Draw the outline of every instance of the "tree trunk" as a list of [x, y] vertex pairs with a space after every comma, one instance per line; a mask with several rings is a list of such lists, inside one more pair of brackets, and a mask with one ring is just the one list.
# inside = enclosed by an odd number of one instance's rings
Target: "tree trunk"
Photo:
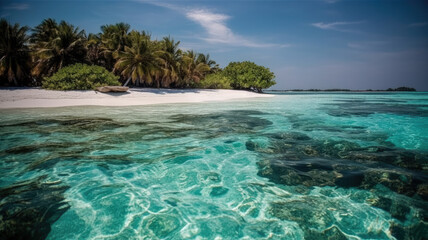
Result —
[[123, 86], [127, 86], [129, 82], [131, 79], [131, 77], [129, 77]]

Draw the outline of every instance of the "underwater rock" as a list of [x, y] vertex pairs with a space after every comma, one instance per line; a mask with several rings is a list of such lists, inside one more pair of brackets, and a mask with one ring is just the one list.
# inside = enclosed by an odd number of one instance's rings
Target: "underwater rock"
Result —
[[154, 235], [154, 236], [163, 238], [174, 236], [178, 230], [179, 229], [181, 228], [182, 224], [179, 218], [178, 219], [175, 215], [163, 214], [159, 214], [157, 215], [153, 215], [151, 216], [145, 221], [147, 226], [146, 227], [152, 231]]
[[265, 113], [258, 111], [253, 111], [238, 110], [234, 111], [229, 111], [217, 113], [205, 114], [202, 115], [200, 114], [195, 115], [191, 114], [181, 114], [170, 117], [177, 123], [183, 123], [201, 127], [204, 129], [216, 129], [219, 131], [227, 133], [228, 132], [242, 133], [243, 132], [251, 132], [262, 129], [272, 124], [272, 122], [260, 117], [255, 117], [258, 115], [264, 115]]
[[266, 135], [270, 142], [265, 146], [250, 140], [246, 142], [247, 150], [259, 152], [265, 160], [259, 162], [259, 175], [270, 178], [274, 182], [287, 185], [324, 186], [356, 187], [369, 189], [378, 184], [382, 184], [395, 192], [409, 196], [416, 194], [428, 200], [427, 190], [423, 187], [428, 183], [427, 171], [428, 167], [428, 155], [418, 152], [382, 146], [376, 146], [362, 147], [358, 144], [350, 141], [319, 140], [311, 139], [305, 134], [294, 132], [286, 132]]
[[67, 143], [41, 143], [39, 144], [29, 145], [19, 146], [7, 149], [4, 152], [8, 154], [22, 154], [34, 152], [43, 149], [49, 150], [50, 149], [60, 149], [69, 146], [69, 144]]
[[247, 141], [245, 145], [246, 145], [246, 149], [250, 151], [255, 151], [258, 146], [256, 145], [258, 144], [252, 141]]
[[421, 197], [426, 200], [428, 200], [428, 196], [425, 192], [417, 190], [421, 188], [428, 182], [428, 176], [408, 171], [401, 171], [382, 168], [379, 169], [371, 169], [365, 172], [364, 176], [364, 180], [359, 187], [365, 189], [372, 189], [375, 185], [380, 184], [384, 186], [397, 193], [409, 196], [417, 195]]
[[63, 116], [50, 119], [44, 119], [32, 121], [18, 123], [8, 124], [4, 124], [0, 126], [2, 128], [18, 127], [19, 128], [38, 128], [38, 131], [42, 131], [45, 130], [49, 132], [55, 132], [59, 131], [64, 132], [72, 132], [76, 130], [90, 130], [88, 131], [103, 130], [114, 129], [118, 127], [126, 126], [127, 125], [108, 118], [80, 118], [72, 116]]
[[[419, 237], [414, 239], [424, 239], [423, 229], [426, 225], [428, 210], [425, 203], [428, 199], [428, 155], [423, 152], [400, 149], [390, 144], [375, 146], [363, 147], [354, 142], [338, 140], [320, 140], [312, 139], [302, 133], [287, 133], [267, 134], [268, 143], [263, 145], [251, 140], [246, 143], [247, 150], [258, 152], [262, 159], [258, 163], [260, 176], [269, 178], [274, 183], [309, 189], [315, 186], [334, 186], [346, 188], [352, 187], [370, 190], [376, 197], [369, 202], [372, 206], [380, 208], [390, 213], [397, 222], [392, 225], [390, 231], [397, 239], [413, 239], [411, 233], [414, 229]], [[327, 230], [329, 225], [320, 225], [318, 224], [331, 222], [328, 214], [322, 214], [318, 216], [316, 210], [310, 210], [307, 206], [317, 206], [317, 202], [311, 203], [311, 199], [305, 199], [300, 202], [296, 201], [272, 204], [271, 214], [281, 219], [297, 222], [300, 226], [304, 226], [305, 239], [347, 239], [346, 235], [338, 228], [333, 226]], [[318, 226], [312, 228], [308, 227], [308, 222]], [[385, 188], [387, 192], [383, 192], [376, 190]], [[389, 197], [392, 192], [397, 197]], [[326, 227], [321, 231], [319, 227]]]
[[308, 187], [315, 186], [335, 186], [335, 185], [351, 187], [359, 186], [364, 178], [363, 172], [365, 168], [354, 163], [341, 160], [334, 161], [318, 158], [313, 158], [304, 160], [292, 161], [274, 160], [260, 161], [258, 164], [260, 169], [259, 174], [264, 177], [269, 177], [273, 182], [288, 185], [303, 185]]
[[405, 204], [398, 202], [386, 197], [380, 196], [376, 199], [376, 200], [372, 201], [372, 206], [380, 208], [386, 211], [391, 213], [391, 216], [403, 222], [406, 220], [406, 215], [409, 214], [411, 210], [410, 207]]
[[[388, 239], [389, 237], [385, 231], [371, 231], [363, 233], [367, 226], [358, 218], [354, 215], [348, 213], [354, 211], [356, 215], [361, 214], [366, 215], [365, 211], [357, 206], [344, 206], [338, 205], [328, 195], [329, 190], [323, 191], [316, 195], [304, 195], [297, 199], [286, 199], [283, 201], [272, 202], [268, 209], [269, 214], [279, 219], [297, 223], [303, 231], [305, 239], [317, 240], [322, 239], [348, 239], [349, 234], [354, 234], [354, 236], [359, 236], [365, 239]], [[413, 229], [417, 231], [416, 236], [424, 236], [423, 228], [427, 225], [422, 219], [418, 222], [409, 223], [407, 222], [404, 224], [394, 220], [390, 230], [393, 235], [398, 239], [424, 239], [423, 237], [415, 238], [411, 237], [409, 229]], [[399, 207], [394, 201], [382, 201], [385, 207], [390, 203], [395, 211], [405, 210], [401, 215], [408, 214], [409, 210], [402, 203]], [[357, 229], [364, 229], [362, 232]], [[349, 209], [349, 207], [354, 207], [354, 209]], [[416, 220], [413, 217], [412, 221]]]
[[226, 194], [229, 190], [228, 188], [223, 188], [225, 187], [216, 186], [218, 187], [212, 187], [211, 189], [210, 196], [213, 197], [220, 197]]
[[0, 199], [2, 199], [0, 205], [0, 214], [1, 218], [0, 225], [0, 233], [1, 239], [9, 239], [13, 240], [26, 239], [45, 239], [51, 230], [51, 226], [61, 215], [67, 211], [70, 206], [64, 200], [63, 194], [69, 187], [61, 185], [59, 182], [46, 183], [46, 175], [35, 179], [15, 184], [6, 188], [0, 189]]
[[428, 227], [428, 223], [424, 222], [422, 222], [408, 226], [404, 226], [395, 222], [392, 222], [392, 223], [389, 230], [390, 230], [392, 236], [393, 236], [397, 239], [407, 239], [411, 240], [416, 239], [422, 239], [420, 240], [428, 239], [428, 230], [427, 232]]
[[298, 141], [302, 141], [311, 140], [311, 138], [305, 134], [298, 132], [283, 132], [281, 133], [276, 133], [268, 135], [270, 138], [280, 140], [287, 142], [288, 141], [293, 141], [291, 142]]
[[428, 185], [427, 183], [423, 183], [423, 184], [418, 185], [417, 190], [417, 194], [421, 196], [425, 196], [424, 199], [428, 201], [428, 197], [427, 199], [428, 193]]
[[305, 239], [308, 240], [348, 240], [348, 237], [337, 227], [333, 225], [333, 226], [326, 229], [321, 232], [315, 231], [311, 229], [308, 229], [307, 232], [308, 232], [307, 237], [305, 234]]
[[344, 233], [339, 228], [333, 224], [336, 220], [333, 213], [325, 210], [334, 206], [327, 202], [322, 201], [314, 197], [306, 196], [301, 199], [284, 202], [272, 202], [268, 211], [274, 216], [280, 219], [295, 222], [301, 227], [304, 233], [305, 239], [318, 240], [348, 239]]
[[386, 187], [395, 192], [409, 196], [418, 195], [424, 199], [428, 199], [427, 191], [424, 190], [428, 181], [428, 177], [411, 171], [394, 169], [392, 166], [381, 163], [366, 163], [364, 164], [344, 159], [336, 159], [306, 158], [308, 159], [296, 160], [266, 159], [258, 163], [260, 176], [267, 177], [273, 182], [290, 186], [301, 185], [309, 187], [314, 186], [323, 186], [356, 187], [364, 189], [372, 189], [376, 184], [381, 184]]
[[361, 140], [359, 141], [375, 142], [383, 146], [394, 147], [394, 144], [388, 140], [389, 137], [387, 133], [379, 132], [368, 132], [367, 127], [360, 126], [346, 125], [335, 125], [327, 124], [322, 122], [317, 118], [301, 118], [295, 115], [286, 116], [288, 120], [292, 125], [293, 131], [302, 131], [307, 132], [320, 131], [330, 133], [328, 134], [334, 133], [339, 138]]
[[370, 115], [375, 113], [379, 113], [401, 115], [421, 116], [425, 117], [428, 116], [428, 112], [424, 104], [391, 104], [390, 100], [386, 100], [389, 102], [377, 101], [355, 100], [337, 100], [337, 103], [325, 104], [327, 106], [334, 106], [334, 108], [326, 108], [327, 113], [332, 116], [338, 117], [361, 116], [366, 117]]
[[370, 146], [372, 147], [361, 148], [357, 151], [350, 151], [343, 156], [343, 158], [354, 160], [365, 160], [377, 162], [381, 162], [408, 169], [422, 171], [428, 173], [428, 155], [419, 153], [412, 151], [400, 149], [395, 149], [378, 146]]
[[[318, 144], [311, 146], [318, 151], [321, 156], [325, 157], [336, 158], [346, 158], [346, 154], [350, 151], [360, 149], [359, 145], [355, 143], [347, 141], [334, 141], [326, 140], [326, 141], [318, 143]], [[301, 152], [305, 153], [302, 149], [297, 149]]]

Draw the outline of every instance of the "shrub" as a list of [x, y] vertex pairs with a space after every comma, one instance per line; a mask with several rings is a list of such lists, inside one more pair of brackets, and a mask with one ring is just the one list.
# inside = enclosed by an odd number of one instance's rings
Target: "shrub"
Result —
[[204, 79], [199, 82], [197, 87], [199, 88], [214, 89], [231, 89], [230, 82], [231, 81], [220, 72], [216, 73], [207, 75]]
[[267, 68], [248, 61], [242, 62], [232, 62], [224, 69], [223, 73], [226, 77], [230, 79], [231, 86], [236, 89], [249, 89], [254, 90], [258, 92], [262, 92], [262, 89], [270, 87], [277, 83], [273, 80], [276, 76]]
[[61, 69], [52, 76], [44, 79], [42, 83], [42, 87], [46, 89], [55, 90], [86, 90], [95, 89], [96, 87], [110, 85], [120, 85], [118, 80], [119, 78], [104, 68], [99, 66], [91, 66], [84, 64], [74, 64]]

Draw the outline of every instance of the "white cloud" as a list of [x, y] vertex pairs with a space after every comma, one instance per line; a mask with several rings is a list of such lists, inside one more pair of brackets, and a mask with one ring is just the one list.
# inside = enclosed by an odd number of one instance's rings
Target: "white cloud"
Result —
[[19, 3], [13, 3], [3, 7], [3, 9], [10, 10], [24, 10], [29, 9], [29, 4]]
[[235, 33], [227, 26], [226, 21], [231, 17], [224, 14], [219, 13], [215, 13], [206, 9], [184, 8], [174, 5], [166, 3], [146, 1], [142, 0], [142, 2], [148, 3], [154, 5], [167, 8], [176, 11], [183, 13], [190, 20], [200, 25], [206, 32], [206, 36], [200, 37], [203, 40], [210, 43], [216, 43], [232, 45], [237, 46], [241, 46], [258, 48], [277, 47], [289, 47], [289, 44], [285, 44], [263, 43], [251, 40], [248, 39]]
[[186, 13], [186, 17], [191, 20], [201, 25], [207, 32], [209, 37], [205, 40], [216, 42], [220, 42], [225, 43], [237, 40], [235, 34], [226, 26], [225, 21], [231, 17], [221, 14], [217, 14], [204, 10], [191, 10]]
[[320, 22], [311, 24], [312, 26], [325, 30], [332, 30], [344, 32], [359, 32], [357, 31], [351, 30], [343, 27], [346, 27], [344, 26], [359, 24], [364, 23], [364, 21], [359, 21], [349, 22], [344, 21], [340, 22], [336, 22], [328, 23]]
[[409, 27], [423, 27], [428, 26], [428, 22], [418, 22], [410, 24], [409, 23]]
[[201, 9], [191, 9], [186, 11], [186, 17], [202, 26], [206, 31], [208, 36], [202, 39], [208, 42], [213, 43], [220, 43], [239, 46], [253, 47], [257, 48], [272, 47], [288, 47], [291, 45], [285, 44], [261, 43], [247, 39], [235, 33], [227, 26], [226, 22], [231, 16], [212, 12], [207, 10]]

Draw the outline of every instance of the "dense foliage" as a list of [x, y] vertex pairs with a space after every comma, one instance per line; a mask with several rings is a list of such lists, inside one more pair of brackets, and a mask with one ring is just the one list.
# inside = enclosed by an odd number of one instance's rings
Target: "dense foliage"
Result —
[[42, 77], [46, 76], [50, 76], [61, 68], [71, 64], [85, 62], [86, 56], [86, 39], [85, 32], [62, 20], [59, 25], [52, 19], [45, 20], [33, 30], [33, 34], [31, 39], [33, 43], [32, 47], [34, 51], [35, 61], [33, 71], [33, 75]]
[[100, 86], [111, 85], [119, 85], [118, 78], [119, 78], [104, 68], [100, 66], [91, 66], [84, 64], [74, 64], [61, 69], [51, 77], [45, 78], [45, 81], [43, 81], [43, 88], [54, 90], [90, 90]]
[[232, 62], [224, 69], [223, 73], [230, 81], [231, 86], [236, 89], [245, 89], [254, 90], [260, 93], [264, 88], [268, 88], [272, 86], [277, 82], [274, 81], [275, 75], [269, 69], [264, 67], [248, 61], [242, 62]]
[[[37, 85], [50, 86], [54, 82], [50, 77], [64, 67], [78, 63], [101, 66], [119, 77], [119, 81], [125, 84], [132, 84], [136, 86], [184, 88], [195, 87], [252, 89], [259, 91], [267, 86], [271, 86], [270, 72], [264, 72], [263, 68], [251, 66], [241, 71], [247, 75], [238, 78], [215, 74], [221, 71], [217, 63], [211, 59], [209, 55], [195, 52], [191, 50], [183, 51], [179, 46], [180, 42], [168, 37], [155, 41], [148, 32], [132, 30], [129, 24], [121, 23], [101, 26], [101, 33], [86, 35], [85, 31], [64, 21], [58, 23], [53, 19], [45, 19], [41, 23], [31, 30], [31, 35], [27, 35], [29, 28], [21, 27], [17, 24], [12, 25], [2, 18], [0, 26], [0, 85]], [[252, 75], [260, 73], [264, 75], [256, 78]], [[243, 78], [248, 76], [252, 78], [244, 81]], [[210, 76], [207, 80], [203, 80], [208, 76]]]
[[8, 83], [12, 83], [15, 85], [19, 85], [24, 84], [29, 82], [30, 58], [28, 45], [27, 47], [26, 43], [28, 40], [28, 36], [26, 35], [27, 27], [20, 27], [19, 24], [11, 25], [5, 20], [3, 18], [0, 22], [0, 79], [4, 80]]
[[217, 72], [219, 73], [215, 73], [207, 75], [197, 86], [198, 88], [215, 89], [231, 89], [229, 77], [228, 79], [222, 72]]
[[262, 92], [262, 89], [268, 88], [275, 84], [274, 78], [274, 74], [267, 68], [258, 65], [252, 62], [247, 61], [243, 62], [233, 62], [228, 65], [223, 71], [219, 70], [212, 74], [207, 75], [204, 79], [200, 82], [196, 86], [200, 88], [214, 88], [231, 89], [229, 88], [251, 90], [253, 91]]

